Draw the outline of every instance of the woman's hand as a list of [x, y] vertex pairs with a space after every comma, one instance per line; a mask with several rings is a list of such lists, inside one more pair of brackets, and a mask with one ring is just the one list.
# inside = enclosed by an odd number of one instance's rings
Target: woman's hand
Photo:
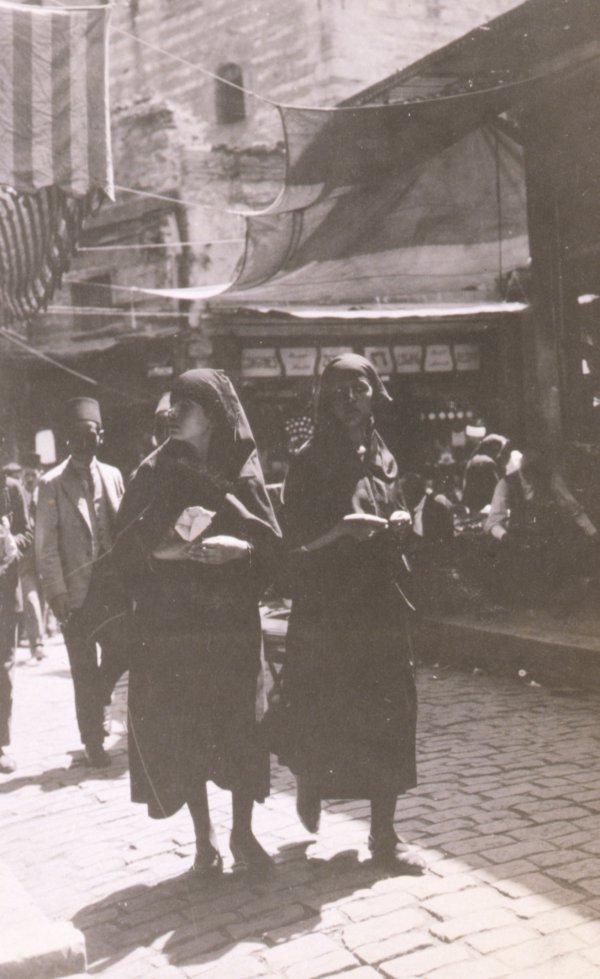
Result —
[[338, 525], [338, 531], [340, 536], [350, 536], [359, 541], [367, 540], [388, 527], [388, 521], [383, 518], [371, 514], [353, 513], [344, 516]]
[[389, 519], [389, 527], [393, 532], [395, 537], [398, 541], [403, 542], [407, 540], [412, 529], [412, 519], [410, 513], [406, 510], [396, 510], [391, 515]]
[[201, 563], [212, 565], [220, 565], [239, 559], [248, 555], [251, 548], [249, 542], [227, 535], [219, 535], [192, 542], [188, 547], [188, 559]]

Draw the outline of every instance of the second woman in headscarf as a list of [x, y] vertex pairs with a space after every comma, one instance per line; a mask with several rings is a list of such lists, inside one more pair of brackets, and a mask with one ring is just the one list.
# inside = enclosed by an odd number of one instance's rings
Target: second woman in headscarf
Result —
[[374, 860], [388, 867], [396, 865], [398, 842], [393, 825], [397, 796], [416, 785], [415, 754], [416, 699], [414, 670], [407, 625], [409, 612], [403, 589], [402, 539], [410, 520], [397, 495], [398, 465], [376, 429], [374, 419], [389, 397], [371, 363], [357, 355], [343, 355], [332, 360], [322, 375], [316, 408], [315, 435], [292, 461], [284, 489], [283, 533], [295, 564], [281, 708], [273, 713], [273, 734], [280, 759], [297, 775], [299, 816], [310, 831], [317, 830], [321, 799], [369, 799], [371, 803], [371, 829], [369, 843]]

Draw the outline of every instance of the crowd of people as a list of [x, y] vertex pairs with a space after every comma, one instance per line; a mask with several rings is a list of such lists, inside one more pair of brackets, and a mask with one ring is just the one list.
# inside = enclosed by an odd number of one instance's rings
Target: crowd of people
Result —
[[[368, 842], [373, 862], [386, 870], [419, 869], [403, 850], [393, 827], [397, 797], [416, 785], [415, 739], [417, 709], [411, 623], [416, 608], [433, 600], [441, 584], [435, 570], [453, 563], [462, 526], [478, 527], [497, 586], [497, 600], [510, 601], [541, 578], [555, 589], [593, 572], [597, 530], [560, 475], [537, 449], [525, 449], [519, 460], [504, 437], [487, 435], [473, 453], [456, 496], [436, 492], [419, 473], [403, 473], [379, 433], [378, 420], [390, 395], [368, 359], [345, 353], [329, 362], [320, 379], [312, 436], [292, 457], [280, 501], [267, 491], [251, 428], [231, 381], [219, 370], [199, 369], [182, 373], [156, 414], [156, 448], [125, 485], [117, 469], [97, 460], [103, 437], [99, 402], [77, 397], [65, 406], [69, 456], [58, 466], [22, 485], [4, 473], [1, 499], [0, 601], [3, 669], [0, 673], [0, 772], [16, 767], [9, 751], [18, 580], [43, 629], [42, 594], [62, 628], [71, 668], [77, 722], [88, 765], [106, 768], [112, 759], [104, 747], [111, 697], [117, 680], [128, 669], [128, 734], [131, 795], [154, 818], [167, 818], [187, 805], [196, 831], [194, 873], [199, 879], [218, 876], [224, 867], [208, 805], [208, 781], [232, 793], [231, 851], [236, 870], [265, 872], [272, 861], [252, 831], [253, 805], [269, 794], [271, 752], [296, 775], [298, 817], [311, 834], [318, 831], [322, 800], [367, 799], [372, 810]], [[275, 694], [267, 700], [262, 658], [259, 604], [269, 586], [292, 598], [285, 663]], [[32, 654], [43, 655], [42, 636], [31, 627]]]

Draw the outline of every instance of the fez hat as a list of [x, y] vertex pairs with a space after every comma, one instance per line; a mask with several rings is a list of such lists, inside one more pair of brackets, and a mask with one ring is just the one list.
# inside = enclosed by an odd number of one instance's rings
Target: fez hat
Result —
[[101, 427], [102, 421], [99, 403], [94, 399], [87, 397], [78, 397], [68, 401], [66, 405], [66, 418], [67, 424], [71, 424], [81, 421], [91, 421], [96, 423]]

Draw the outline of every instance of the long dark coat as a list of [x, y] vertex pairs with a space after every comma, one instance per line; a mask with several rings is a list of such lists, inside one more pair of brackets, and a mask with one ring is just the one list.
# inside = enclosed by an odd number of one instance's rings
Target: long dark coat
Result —
[[[400, 793], [416, 785], [415, 747], [416, 701], [414, 670], [408, 627], [408, 608], [403, 596], [404, 564], [391, 530], [360, 543], [349, 536], [312, 553], [296, 555], [292, 579], [293, 600], [287, 640], [278, 746], [280, 760], [297, 774], [314, 780], [322, 798], [372, 798], [382, 790]], [[396, 491], [397, 465], [375, 430], [363, 460], [341, 432], [330, 429], [318, 434], [291, 463], [284, 491], [283, 525], [285, 539], [292, 550], [321, 536], [349, 512], [366, 513], [387, 517], [400, 505]]]
[[[269, 793], [269, 759], [257, 736], [257, 708], [262, 680], [261, 645], [258, 599], [266, 583], [280, 533], [271, 507], [249, 429], [233, 390], [220, 371], [189, 372], [208, 376], [219, 397], [236, 398], [234, 428], [230, 418], [213, 437], [219, 442], [206, 467], [200, 467], [192, 451], [181, 443], [169, 441], [141, 464], [126, 492], [120, 512], [115, 556], [133, 600], [136, 640], [129, 680], [129, 748], [132, 800], [147, 804], [150, 817], [161, 818], [176, 812], [193, 795], [195, 786], [211, 780], [224, 789], [244, 789], [259, 801]], [[216, 567], [189, 561], [160, 561], [151, 554], [186, 507], [200, 505], [216, 514], [204, 536], [227, 534], [249, 541], [254, 546], [251, 562], [244, 558]]]

